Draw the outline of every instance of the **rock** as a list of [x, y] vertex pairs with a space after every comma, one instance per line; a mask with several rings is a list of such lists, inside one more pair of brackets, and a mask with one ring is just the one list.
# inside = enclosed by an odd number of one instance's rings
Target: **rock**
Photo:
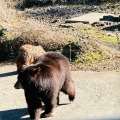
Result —
[[120, 14], [118, 17], [118, 22], [120, 22]]
[[0, 31], [0, 36], [2, 36], [3, 35], [5, 31], [9, 31], [9, 28], [2, 28]]
[[50, 23], [55, 23], [60, 21], [60, 19], [55, 19], [57, 20], [54, 20]]
[[103, 22], [98, 22], [100, 21], [96, 22], [95, 22], [90, 25], [94, 26], [105, 26], [105, 23]]
[[110, 36], [115, 37], [117, 35], [113, 34], [115, 33], [107, 32], [107, 35]]
[[65, 24], [62, 24], [58, 26], [61, 26], [59, 27], [70, 28], [76, 28], [74, 26]]

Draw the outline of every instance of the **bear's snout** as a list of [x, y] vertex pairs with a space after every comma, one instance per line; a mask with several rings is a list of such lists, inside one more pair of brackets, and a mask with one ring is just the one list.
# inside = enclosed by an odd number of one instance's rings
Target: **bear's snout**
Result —
[[14, 86], [15, 89], [22, 89], [23, 88], [21, 84], [21, 82], [17, 81]]

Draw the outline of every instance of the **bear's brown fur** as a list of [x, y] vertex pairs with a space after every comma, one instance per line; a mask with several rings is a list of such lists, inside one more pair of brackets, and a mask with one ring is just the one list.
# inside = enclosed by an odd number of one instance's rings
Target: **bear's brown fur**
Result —
[[39, 120], [40, 116], [41, 109], [41, 103], [42, 101], [45, 105], [45, 111], [46, 112], [42, 113], [41, 117], [47, 117], [51, 116], [53, 109], [57, 104], [58, 101], [59, 103], [59, 92], [61, 91], [68, 95], [70, 101], [73, 101], [75, 97], [75, 91], [74, 84], [71, 78], [71, 73], [70, 66], [69, 62], [67, 58], [61, 54], [54, 52], [46, 52], [46, 53], [42, 55], [37, 59], [35, 64], [27, 67], [19, 73], [18, 77], [18, 81], [16, 83], [14, 87], [17, 89], [23, 88], [25, 92], [25, 96], [28, 107], [28, 111], [32, 119]]
[[45, 53], [44, 49], [40, 46], [35, 46], [28, 44], [26, 44], [22, 46], [21, 47], [19, 51], [18, 55], [16, 59], [17, 70], [18, 74], [21, 70], [23, 65], [28, 66], [31, 64], [33, 64], [36, 59], [37, 58], [44, 53]]

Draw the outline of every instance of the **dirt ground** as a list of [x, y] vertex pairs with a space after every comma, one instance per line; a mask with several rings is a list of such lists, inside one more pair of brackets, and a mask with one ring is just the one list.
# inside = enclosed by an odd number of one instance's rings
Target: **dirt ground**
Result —
[[[60, 105], [56, 108], [55, 109], [53, 113], [53, 117], [42, 119], [51, 120], [80, 120], [120, 120], [120, 71], [105, 71], [101, 72], [85, 71], [72, 71], [72, 76], [74, 80], [75, 84], [76, 92], [76, 96], [75, 101], [71, 103], [68, 101], [68, 97], [62, 93], [60, 95]], [[29, 120], [29, 116], [27, 111], [27, 107], [24, 96], [24, 91], [22, 90], [18, 90], [14, 89], [14, 85], [17, 79], [16, 70], [16, 66], [14, 65], [5, 65], [7, 66], [0, 67], [0, 114], [0, 120]]]

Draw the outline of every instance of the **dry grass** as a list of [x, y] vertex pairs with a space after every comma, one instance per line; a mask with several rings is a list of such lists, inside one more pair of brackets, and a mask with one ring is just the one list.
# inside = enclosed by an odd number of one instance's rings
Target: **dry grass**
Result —
[[8, 28], [12, 30], [13, 32], [15, 31], [20, 33], [24, 33], [28, 31], [34, 30], [34, 32], [40, 30], [45, 30], [46, 32], [47, 27], [41, 23], [32, 19], [28, 18], [26, 18], [26, 17], [22, 11], [19, 11], [15, 9], [13, 9], [9, 7], [8, 9], [7, 4], [8, 3], [1, 1], [3, 0], [0, 0], [1, 4], [0, 5], [1, 12], [0, 10], [0, 19], [1, 17], [0, 22], [0, 24], [2, 28]]
[[[0, 24], [1, 28], [7, 28], [13, 32], [16, 36], [16, 37], [20, 36], [24, 36], [22, 37], [27, 39], [34, 40], [49, 40], [58, 41], [64, 39], [66, 40], [70, 38], [68, 33], [64, 33], [64, 32], [56, 28], [55, 29], [50, 26], [50, 24], [44, 23], [34, 19], [26, 17], [25, 13], [23, 12], [25, 11], [20, 11], [16, 9], [14, 9], [10, 7], [8, 7], [8, 5], [10, 6], [14, 6], [18, 3], [14, 0], [8, 0], [7, 2], [4, 0], [0, 0], [0, 10], [1, 8], [0, 15]], [[6, 37], [8, 34], [7, 32]]]
[[[7, 5], [8, 3], [4, 1], [0, 0], [1, 4], [0, 5], [1, 12], [0, 10], [0, 27], [2, 28], [6, 28], [10, 30], [15, 36], [12, 36], [12, 34], [10, 38], [10, 35], [7, 32], [6, 37], [8, 37], [8, 39], [12, 39], [11, 38], [16, 36], [17, 37], [21, 36], [24, 38], [22, 39], [37, 40], [51, 40], [56, 37], [55, 36], [59, 39], [60, 39], [54, 31], [50, 31], [50, 29], [49, 25], [43, 23], [33, 19], [29, 18], [27, 18], [23, 12], [9, 7], [8, 9]], [[9, 37], [7, 36], [9, 35]]]
[[[50, 50], [55, 50], [61, 46], [68, 44], [69, 41], [73, 41], [75, 38], [75, 37], [70, 35], [69, 31], [64, 32], [64, 31], [54, 27], [51, 27], [50, 24], [41, 22], [37, 20], [27, 17], [26, 16], [24, 12], [25, 11], [20, 11], [14, 8], [13, 5], [14, 7], [17, 3], [12, 0], [12, 3], [10, 0], [6, 2], [5, 0], [0, 0], [1, 4], [0, 5], [1, 12], [0, 10], [0, 29], [7, 29], [7, 31], [3, 31], [4, 34], [1, 37], [0, 52], [1, 54], [0, 59], [5, 58], [4, 55], [7, 55], [8, 49], [6, 46], [8, 46], [9, 43], [11, 47], [10, 48], [14, 49], [9, 51], [15, 52], [16, 55], [20, 46], [23, 44], [27, 43], [41, 45], [46, 48], [43, 49]], [[10, 7], [11, 6], [13, 7]], [[10, 52], [9, 53], [10, 55]]]

